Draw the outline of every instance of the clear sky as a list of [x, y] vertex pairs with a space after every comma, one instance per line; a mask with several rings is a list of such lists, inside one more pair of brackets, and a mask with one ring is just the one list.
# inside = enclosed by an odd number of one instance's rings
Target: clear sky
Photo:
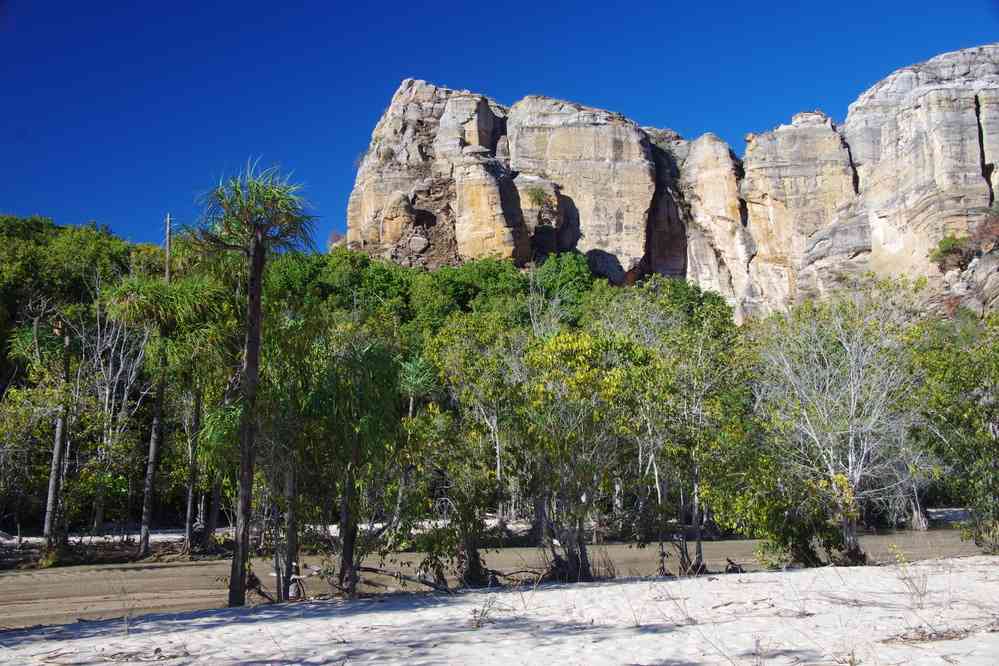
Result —
[[133, 241], [158, 240], [166, 211], [185, 224], [197, 219], [199, 194], [255, 156], [295, 172], [320, 218], [316, 241], [321, 247], [331, 230], [342, 230], [357, 159], [401, 78], [411, 77], [483, 93], [507, 105], [528, 94], [542, 94], [618, 111], [645, 125], [673, 128], [690, 138], [712, 130], [742, 153], [744, 133], [769, 129], [797, 112], [819, 108], [841, 120], [853, 98], [892, 70], [950, 50], [999, 41], [999, 3], [995, 0], [716, 3], [712, 2], [446, 2], [241, 0], [152, 2], [148, 1], [0, 0], [0, 213], [47, 215], [63, 225], [96, 220]]

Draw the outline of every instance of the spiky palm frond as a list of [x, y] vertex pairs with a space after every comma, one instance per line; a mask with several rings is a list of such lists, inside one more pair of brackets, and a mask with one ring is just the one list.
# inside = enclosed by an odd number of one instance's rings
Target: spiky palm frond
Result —
[[294, 183], [276, 167], [258, 170], [256, 163], [250, 161], [244, 171], [237, 175], [220, 181], [204, 198], [205, 210], [203, 218], [199, 226], [189, 230], [191, 239], [205, 249], [217, 251], [234, 251], [247, 252], [254, 237], [258, 236], [272, 252], [313, 246], [311, 237], [315, 219], [308, 211], [308, 204], [301, 195], [302, 186]]

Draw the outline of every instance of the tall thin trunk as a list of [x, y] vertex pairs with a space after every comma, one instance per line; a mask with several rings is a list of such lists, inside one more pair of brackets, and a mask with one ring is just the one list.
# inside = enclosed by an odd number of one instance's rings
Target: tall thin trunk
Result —
[[228, 606], [241, 606], [245, 604], [246, 590], [246, 564], [249, 557], [249, 544], [255, 452], [256, 422], [256, 406], [262, 321], [262, 280], [265, 266], [266, 250], [261, 230], [257, 230], [251, 243], [248, 293], [247, 324], [242, 384], [243, 395], [241, 420], [240, 461], [238, 484], [238, 502], [235, 531], [235, 543], [229, 583]]
[[285, 546], [284, 570], [282, 580], [285, 598], [290, 599], [293, 576], [299, 575], [298, 554], [297, 480], [295, 466], [289, 466], [285, 473], [285, 531], [286, 535]]
[[101, 532], [104, 524], [105, 506], [105, 501], [106, 489], [104, 483], [98, 483], [95, 493], [93, 518], [92, 525], [92, 531], [95, 533]]
[[665, 539], [665, 517], [663, 505], [663, 500], [665, 495], [663, 482], [660, 476], [657, 462], [653, 457], [652, 464], [657, 504], [657, 520], [656, 518], [659, 563], [658, 572], [659, 576], [666, 576], [668, 572], [666, 564], [667, 554], [664, 543]]
[[196, 491], [198, 480], [198, 471], [197, 457], [199, 440], [202, 399], [201, 391], [196, 389], [194, 393], [193, 415], [189, 443], [189, 456], [187, 502], [185, 522], [185, 543], [188, 550], [193, 549], [193, 535], [196, 507]]
[[65, 415], [64, 408], [60, 407], [56, 421], [50, 472], [43, 533], [48, 547], [52, 547], [54, 539], [54, 531], [55, 519], [60, 491], [63, 448], [63, 433], [65, 425]]
[[152, 425], [150, 435], [146, 474], [143, 489], [143, 499], [139, 547], [137, 557], [142, 558], [149, 554], [149, 543], [155, 485], [155, 477], [163, 431], [162, 422], [162, 416], [165, 387], [165, 382], [162, 375], [164, 371], [165, 359], [161, 357], [160, 377], [157, 384]]
[[575, 536], [577, 545], [578, 569], [578, 580], [583, 581], [588, 581], [592, 580], [592, 568], [589, 559], [585, 536], [584, 526], [581, 519], [577, 524], [575, 530]]
[[[63, 472], [64, 447], [67, 412], [66, 405], [62, 403], [58, 409], [55, 425], [55, 431], [45, 514], [43, 532], [48, 547], [53, 546], [56, 521], [56, 515], [58, 510]], [[70, 339], [67, 333], [63, 340], [63, 377], [65, 383], [69, 381], [69, 351]]]
[[[156, 390], [153, 420], [150, 435], [146, 474], [143, 489], [143, 500], [138, 557], [145, 557], [149, 551], [149, 541], [155, 489], [155, 479], [160, 448], [163, 436], [163, 407], [165, 391], [166, 354], [164, 349], [160, 354], [159, 363], [159, 375]], [[164, 278], [165, 283], [170, 283], [171, 245], [171, 219], [168, 213], [166, 219]]]
[[546, 546], [545, 534], [546, 530], [547, 516], [546, 498], [540, 494], [533, 497], [533, 516], [530, 531], [530, 539], [532, 543], [536, 543], [543, 548]]
[[695, 541], [695, 550], [694, 565], [695, 573], [699, 573], [703, 566], [702, 521], [702, 514], [700, 502], [700, 493], [699, 468], [695, 465], [693, 476], [692, 503], [692, 521], [694, 529]]
[[281, 527], [279, 519], [280, 512], [278, 507], [276, 501], [272, 500], [271, 505], [272, 529], [272, 540], [271, 538], [273, 574], [275, 578], [275, 600], [279, 603], [286, 601], [287, 597], [286, 593], [287, 589], [284, 583], [284, 560], [286, 553], [282, 547], [281, 538]]
[[354, 596], [356, 589], [357, 576], [355, 568], [355, 555], [356, 541], [358, 529], [356, 517], [353, 510], [353, 498], [355, 493], [354, 466], [352, 461], [347, 468], [341, 500], [340, 517], [341, 557], [338, 580], [340, 588], [350, 597]]
[[910, 499], [910, 528], [919, 531], [925, 531], [929, 529], [928, 520], [926, 514], [923, 510], [920, 502], [918, 489], [913, 483], [912, 488], [912, 493]]
[[212, 481], [211, 492], [211, 496], [205, 524], [205, 529], [202, 537], [203, 541], [203, 548], [207, 550], [212, 546], [214, 535], [218, 526], [221, 500], [221, 480], [216, 472]]

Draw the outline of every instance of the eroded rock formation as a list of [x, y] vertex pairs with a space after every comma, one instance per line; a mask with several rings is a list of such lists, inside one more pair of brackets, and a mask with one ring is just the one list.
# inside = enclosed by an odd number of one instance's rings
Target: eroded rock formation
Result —
[[689, 142], [670, 130], [642, 128], [619, 114], [534, 95], [507, 108], [482, 95], [405, 80], [375, 129], [359, 170], [348, 208], [348, 245], [405, 264], [432, 267], [495, 254], [524, 264], [556, 251], [575, 250], [585, 253], [595, 271], [620, 284], [652, 272], [685, 277], [724, 295], [742, 316], [763, 313], [809, 297], [821, 296], [864, 272], [926, 277], [938, 296], [983, 312], [999, 304], [999, 261], [994, 244], [964, 268], [943, 275], [928, 256], [946, 234], [967, 235], [986, 217], [999, 188], [999, 44], [946, 53], [924, 63], [900, 69], [859, 96], [841, 125], [819, 111], [802, 113], [771, 131], [749, 135], [742, 160], [712, 133]]

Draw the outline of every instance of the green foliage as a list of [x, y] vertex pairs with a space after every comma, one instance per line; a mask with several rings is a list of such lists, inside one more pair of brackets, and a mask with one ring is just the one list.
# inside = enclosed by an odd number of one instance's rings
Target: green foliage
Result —
[[959, 236], [949, 233], [942, 238], [929, 256], [930, 261], [936, 264], [944, 272], [954, 269], [964, 270], [973, 256], [974, 252], [970, 238], [965, 236]]
[[549, 196], [547, 192], [541, 187], [534, 186], [526, 189], [525, 194], [528, 201], [531, 204], [535, 207], [540, 207], [548, 202]]
[[585, 256], [574, 251], [548, 256], [535, 272], [534, 278], [546, 297], [559, 300], [566, 310], [570, 324], [576, 323], [581, 315], [584, 301], [595, 284], [608, 288], [605, 281], [598, 281], [591, 271]]
[[[503, 528], [486, 529], [493, 518], [535, 519], [532, 534], [570, 563], [551, 576], [587, 577], [586, 545], [596, 530], [640, 542], [673, 540], [685, 568], [693, 564], [680, 532], [705, 523], [765, 542], [760, 555], [770, 563], [817, 563], [846, 549], [844, 524], [873, 516], [894, 519], [900, 511], [869, 479], [840, 468], [839, 438], [859, 422], [835, 387], [844, 373], [877, 379], [888, 368], [907, 378], [904, 387], [858, 382], [856, 403], [871, 406], [888, 395], [887, 411], [900, 417], [888, 429], [871, 415], [867, 428], [888, 451], [881, 461], [921, 499], [967, 500], [974, 511], [969, 533], [984, 549], [994, 549], [999, 521], [997, 456], [999, 320], [925, 318], [906, 287], [887, 283], [851, 285], [850, 297], [797, 306], [788, 313], [738, 327], [724, 298], [683, 280], [652, 276], [631, 287], [614, 287], [592, 274], [585, 256], [573, 252], [551, 255], [530, 272], [492, 257], [431, 271], [403, 267], [337, 246], [328, 254], [300, 251], [312, 221], [298, 189], [276, 173], [249, 171], [214, 188], [203, 227], [174, 237], [169, 285], [161, 279], [166, 254], [156, 246], [127, 244], [96, 225], [62, 228], [44, 218], [0, 218], [0, 412], [0, 521], [37, 522], [43, 510], [56, 415], [67, 404], [73, 455], [60, 505], [67, 528], [89, 526], [98, 496], [112, 519], [136, 518], [135, 495], [145, 468], [144, 440], [153, 419], [148, 405], [124, 415], [118, 431], [92, 390], [99, 368], [86, 360], [83, 330], [99, 317], [150, 333], [133, 398], [160, 376], [167, 378], [166, 437], [157, 494], [162, 516], [175, 523], [182, 514], [192, 459], [201, 476], [194, 484], [195, 496], [221, 482], [224, 506], [235, 498], [241, 422], [257, 427], [254, 522], [264, 526], [269, 544], [282, 542], [282, 515], [297, 510], [304, 540], [330, 554], [344, 554], [344, 535], [355, 533], [354, 565], [368, 554], [425, 548], [424, 572], [439, 576], [454, 568], [469, 585], [487, 576], [478, 550]], [[244, 399], [242, 379], [249, 284], [245, 253], [256, 223], [264, 223], [271, 252], [262, 276], [263, 327], [258, 398], [254, 406]], [[823, 426], [817, 437], [833, 443], [820, 470], [803, 434], [805, 420]], [[948, 237], [934, 256], [944, 263], [964, 254], [965, 239]], [[551, 203], [541, 188], [524, 193], [535, 206]], [[204, 403], [198, 430], [191, 419], [194, 394]], [[810, 377], [831, 389], [801, 394]], [[869, 357], [851, 358], [849, 345], [866, 348]], [[800, 371], [789, 382], [778, 360]], [[337, 539], [313, 525], [338, 525]], [[284, 492], [288, 477], [296, 484], [290, 501]], [[872, 302], [888, 318], [870, 318]]]
[[204, 198], [205, 210], [204, 217], [199, 226], [188, 231], [195, 242], [203, 248], [212, 252], [225, 251], [245, 252], [256, 239], [263, 243], [270, 251], [277, 252], [311, 246], [311, 233], [315, 218], [307, 212], [308, 206], [301, 193], [302, 188], [276, 167], [259, 170], [254, 163], [249, 163], [241, 173], [219, 182]]
[[964, 491], [973, 512], [968, 534], [987, 552], [999, 552], [999, 423], [999, 319], [994, 315], [984, 322], [958, 319], [958, 327], [935, 321], [928, 322], [913, 339], [916, 345], [916, 360], [924, 378], [914, 399], [924, 412], [928, 422], [921, 431], [926, 443], [956, 472], [948, 476]]
[[510, 310], [512, 301], [522, 299], [527, 290], [527, 279], [511, 262], [495, 259], [482, 259], [465, 263], [459, 267], [444, 267], [435, 271], [416, 274], [411, 285], [412, 322], [408, 328], [418, 340], [425, 339], [441, 328], [449, 316], [455, 313], [463, 313], [493, 309]]

